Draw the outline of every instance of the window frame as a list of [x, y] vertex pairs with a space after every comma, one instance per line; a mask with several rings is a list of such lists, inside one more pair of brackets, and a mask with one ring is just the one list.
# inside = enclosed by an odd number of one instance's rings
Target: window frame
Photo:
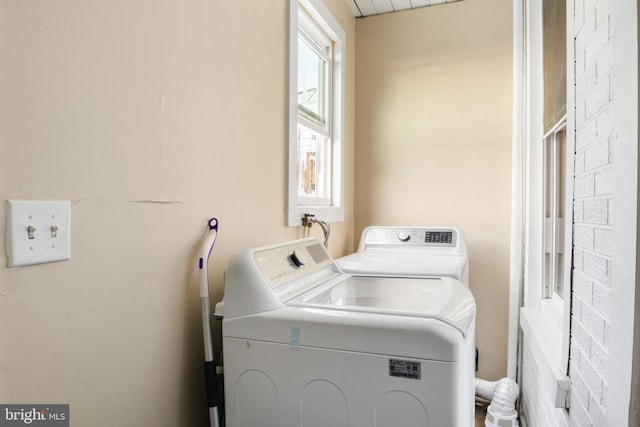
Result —
[[[345, 33], [321, 0], [289, 0], [289, 50], [288, 125], [288, 190], [286, 212], [286, 225], [299, 227], [305, 214], [311, 214], [327, 222], [344, 221], [344, 131]], [[303, 9], [306, 14], [318, 29], [322, 31], [333, 43], [333, 60], [330, 65], [331, 71], [327, 81], [330, 86], [331, 105], [327, 106], [327, 121], [331, 154], [330, 159], [330, 200], [325, 200], [298, 196], [297, 182], [298, 168], [298, 154], [297, 143], [299, 122], [317, 132], [322, 129], [315, 122], [298, 114], [297, 92], [298, 74], [298, 43], [299, 9]]]
[[[544, 278], [544, 225], [545, 219], [543, 178], [544, 174], [544, 154], [543, 145], [545, 134], [543, 122], [543, 93], [544, 87], [542, 66], [543, 60], [542, 3], [527, 0], [522, 2], [522, 24], [515, 29], [523, 34], [521, 50], [523, 71], [521, 128], [522, 154], [522, 188], [524, 193], [523, 216], [522, 269], [523, 289], [518, 322], [522, 333], [519, 339], [544, 350], [538, 360], [540, 370], [548, 374], [554, 380], [542, 384], [545, 394], [550, 397], [556, 407], [568, 409], [568, 398], [570, 389], [569, 362], [571, 323], [571, 294], [573, 239], [573, 218], [575, 139], [575, 94], [573, 68], [574, 56], [570, 44], [573, 40], [572, 20], [567, 17], [567, 77], [565, 163], [565, 185], [564, 206], [565, 220], [563, 250], [565, 255], [561, 268], [565, 279], [562, 298], [556, 297], [546, 298]], [[518, 372], [522, 371], [522, 360], [518, 358]], [[572, 0], [567, 5], [567, 10], [572, 10]]]

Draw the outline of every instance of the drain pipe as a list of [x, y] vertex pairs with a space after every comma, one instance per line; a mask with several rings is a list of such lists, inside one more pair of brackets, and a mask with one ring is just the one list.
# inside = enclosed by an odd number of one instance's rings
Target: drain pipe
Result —
[[476, 398], [492, 402], [487, 409], [487, 415], [485, 421], [485, 427], [519, 427], [517, 419], [518, 415], [515, 407], [515, 403], [519, 395], [519, 388], [516, 382], [510, 378], [503, 378], [497, 381], [492, 382], [476, 378], [474, 385]]

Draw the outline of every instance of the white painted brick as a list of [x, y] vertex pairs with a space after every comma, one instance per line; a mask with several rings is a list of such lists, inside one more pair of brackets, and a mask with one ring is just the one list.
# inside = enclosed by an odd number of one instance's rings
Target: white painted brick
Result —
[[610, 75], [606, 75], [603, 79], [598, 82], [595, 87], [586, 97], [586, 109], [585, 113], [587, 118], [588, 118], [597, 114], [609, 104], [611, 95]]
[[586, 274], [603, 284], [607, 283], [608, 267], [607, 260], [601, 256], [593, 253], [588, 252], [584, 252], [583, 257], [583, 264], [584, 262], [583, 270]]
[[576, 84], [576, 91], [575, 96], [577, 101], [583, 101], [588, 95], [596, 86], [597, 82], [597, 73], [596, 62], [589, 64], [585, 64], [585, 68], [584, 70], [577, 79]]
[[589, 391], [576, 365], [570, 364], [571, 391], [571, 399], [577, 399], [584, 403], [588, 403], [589, 399]]
[[585, 71], [586, 67], [586, 52], [585, 48], [581, 49], [576, 48], [574, 55], [575, 65], [576, 77], [578, 77]]
[[[599, 313], [606, 319], [610, 319], [611, 313], [611, 293], [610, 289], [606, 286], [602, 286], [598, 284], [593, 284], [593, 308]], [[603, 340], [604, 343], [604, 337]]]
[[[582, 198], [592, 196], [595, 194], [595, 175], [591, 173], [587, 173], [575, 177], [574, 182], [574, 198]], [[585, 214], [587, 213], [586, 210], [587, 206], [585, 204]]]
[[605, 137], [605, 139], [585, 149], [584, 153], [585, 171], [589, 171], [596, 168], [609, 164], [610, 160], [609, 151], [609, 139]]
[[598, 0], [584, 0], [584, 4], [585, 16], [590, 14], [593, 13], [595, 14], [595, 10]]
[[573, 261], [574, 269], [578, 271], [583, 271], [584, 269], [584, 253], [580, 248], [576, 247], [574, 247], [573, 252]]
[[603, 346], [606, 348], [610, 348], [610, 327], [609, 323], [607, 323], [605, 324], [604, 333], [604, 339]]
[[595, 173], [595, 195], [607, 195], [613, 193], [613, 167], [609, 167], [599, 171]]
[[613, 128], [613, 109], [609, 107], [601, 112], [596, 119], [596, 126], [597, 130], [596, 137], [601, 139], [612, 134]]
[[589, 418], [591, 421], [591, 425], [596, 426], [602, 426], [606, 425], [607, 418], [604, 413], [604, 409], [596, 399], [592, 396], [592, 400], [589, 401]]
[[[581, 151], [581, 150], [597, 141], [598, 131], [598, 118], [589, 120], [581, 126], [577, 128], [575, 140], [575, 148], [577, 152]], [[604, 126], [605, 122], [601, 125]]]
[[574, 235], [574, 244], [582, 248], [589, 249], [594, 249], [594, 230], [592, 226], [579, 225], [575, 225], [573, 233]]
[[587, 278], [582, 274], [578, 271], [574, 271], [573, 278], [573, 298], [578, 298], [588, 304], [593, 304], [593, 282]]
[[588, 42], [588, 46], [586, 46], [585, 51], [585, 63], [589, 64], [594, 61], [600, 54], [604, 48], [610, 40], [610, 31], [609, 20], [607, 19], [600, 26], [596, 27], [595, 32]]
[[570, 341], [570, 364], [576, 364], [578, 367], [581, 362], [581, 360], [583, 352], [581, 348], [576, 344], [572, 338]]
[[572, 339], [572, 344], [574, 345], [574, 349], [577, 349], [583, 357], [576, 359], [576, 362], [581, 362], [584, 356], [588, 356], [588, 353], [590, 349], [591, 339], [590, 335], [582, 325], [578, 318], [575, 315], [572, 319], [571, 335]]
[[612, 225], [613, 214], [614, 208], [614, 203], [613, 199], [610, 199], [608, 205], [608, 219], [607, 223], [608, 225]]
[[[607, 199], [596, 199], [594, 200], [585, 200], [583, 208], [584, 210], [584, 215], [583, 222], [593, 224], [599, 224], [603, 225], [608, 224], [609, 214], [609, 204]], [[578, 197], [577, 193], [575, 197]]]
[[600, 403], [603, 398], [602, 392], [600, 392], [599, 396], [592, 395], [588, 407], [588, 414], [593, 426], [602, 426], [606, 425], [606, 418], [604, 410]]
[[571, 316], [576, 318], [576, 321], [579, 321], [581, 314], [581, 309], [583, 302], [576, 294], [572, 300], [571, 309]]
[[611, 255], [612, 229], [606, 229], [596, 228], [594, 231], [594, 248], [596, 252], [606, 255]]
[[606, 75], [610, 74], [612, 70], [613, 66], [613, 44], [609, 43], [603, 50], [600, 55], [596, 60], [595, 66], [596, 70], [596, 79], [600, 80]]
[[[577, 175], [582, 174], [585, 170], [585, 151], [580, 152], [574, 155], [574, 174]], [[574, 216], [575, 218], [575, 214], [574, 212]]]
[[575, 0], [574, 3], [574, 26], [576, 31], [579, 31], [581, 26], [583, 25], [584, 21], [585, 14], [584, 13], [584, 0]]
[[584, 222], [584, 201], [578, 200], [574, 202], [574, 221], [577, 222]]
[[587, 427], [592, 425], [588, 415], [586, 409], [587, 402], [581, 402], [580, 399], [572, 394], [571, 397], [571, 410], [569, 411], [569, 415], [572, 421], [572, 426]]
[[586, 121], [587, 120], [586, 111], [586, 101], [587, 100], [583, 99], [582, 100], [576, 101], [575, 110], [575, 126], [578, 127], [582, 126]]
[[594, 368], [598, 371], [601, 377], [606, 378], [608, 372], [609, 352], [599, 343], [595, 340], [591, 340], [591, 347], [589, 357], [589, 359]]
[[596, 312], [593, 308], [586, 304], [582, 304], [580, 322], [586, 332], [596, 341], [603, 345], [604, 341], [604, 330], [606, 322], [603, 316]]
[[[579, 367], [582, 378], [588, 390], [588, 394], [594, 398], [598, 402], [600, 402], [602, 398], [602, 387], [603, 379], [590, 363], [586, 360], [584, 364], [583, 362]], [[586, 408], [589, 409], [589, 406]]]
[[[593, 1], [591, 0], [585, 0], [584, 20], [581, 26], [577, 30], [575, 37], [575, 46], [577, 50], [589, 49], [590, 41], [592, 40], [597, 29], [596, 22], [596, 10], [594, 6], [586, 4]], [[579, 79], [580, 75], [577, 76]]]
[[598, 26], [605, 25], [609, 25], [610, 22], [611, 6], [606, 0], [600, 0], [595, 3], [595, 7], [596, 25]]

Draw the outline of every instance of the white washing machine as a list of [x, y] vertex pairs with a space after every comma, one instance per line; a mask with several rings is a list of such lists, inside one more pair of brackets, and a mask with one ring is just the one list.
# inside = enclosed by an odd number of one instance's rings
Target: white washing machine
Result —
[[371, 226], [363, 230], [357, 252], [336, 260], [337, 264], [344, 272], [361, 275], [366, 274], [392, 276], [411, 276], [416, 277], [437, 276], [444, 276], [454, 278], [469, 286], [469, 265], [467, 249], [464, 235], [460, 230], [450, 227], [405, 227]]
[[246, 251], [231, 258], [226, 271], [224, 300], [216, 306], [216, 315], [222, 316], [226, 427], [427, 427], [471, 427], [474, 422], [474, 391], [475, 301], [468, 287], [450, 277], [393, 277], [359, 276], [342, 273], [319, 240], [311, 238]]

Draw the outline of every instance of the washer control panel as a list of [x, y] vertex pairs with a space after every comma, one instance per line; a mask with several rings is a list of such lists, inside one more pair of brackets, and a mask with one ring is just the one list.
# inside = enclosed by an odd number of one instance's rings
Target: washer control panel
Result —
[[457, 229], [449, 228], [413, 227], [371, 227], [365, 230], [364, 243], [367, 246], [418, 246], [455, 247], [458, 242]]
[[262, 274], [267, 280], [271, 288], [275, 288], [285, 283], [309, 274], [314, 271], [333, 263], [332, 259], [320, 242], [311, 240], [312, 241], [301, 241], [276, 247], [272, 247], [261, 250], [255, 252], [254, 259], [256, 265]]

